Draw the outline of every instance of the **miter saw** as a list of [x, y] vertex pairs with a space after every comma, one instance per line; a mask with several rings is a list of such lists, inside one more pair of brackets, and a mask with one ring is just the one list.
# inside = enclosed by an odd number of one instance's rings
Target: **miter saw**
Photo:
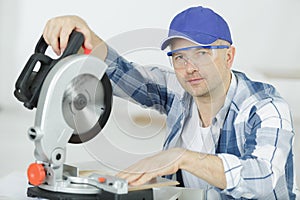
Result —
[[50, 199], [135, 199], [142, 199], [144, 200], [153, 199], [153, 193], [151, 189], [140, 191], [128, 192], [128, 185], [127, 181], [113, 176], [101, 175], [95, 173], [87, 177], [79, 177], [79, 168], [65, 164], [67, 143], [83, 143], [93, 138], [99, 133], [106, 123], [110, 115], [112, 103], [112, 90], [110, 81], [105, 73], [107, 66], [104, 62], [93, 56], [86, 54], [77, 54], [84, 41], [83, 35], [79, 32], [73, 31], [70, 36], [68, 46], [59, 58], [53, 59], [45, 54], [46, 50], [48, 46], [42, 36], [36, 46], [35, 51], [26, 64], [16, 83], [14, 94], [27, 108], [31, 109], [36, 108], [36, 113], [34, 126], [28, 129], [29, 138], [35, 143], [35, 149], [34, 154], [36, 161], [29, 166], [27, 173], [30, 186], [27, 191], [27, 196]]

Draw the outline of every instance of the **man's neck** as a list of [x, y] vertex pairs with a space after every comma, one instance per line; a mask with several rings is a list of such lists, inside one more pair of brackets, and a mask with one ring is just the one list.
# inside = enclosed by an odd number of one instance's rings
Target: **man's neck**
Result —
[[227, 84], [224, 83], [225, 87], [222, 87], [218, 88], [218, 91], [210, 92], [210, 94], [206, 96], [196, 97], [194, 97], [194, 100], [197, 106], [199, 117], [202, 123], [202, 127], [207, 127], [211, 125], [212, 120], [217, 114], [223, 106], [225, 101], [228, 90], [230, 86], [231, 78], [231, 76]]
[[195, 102], [197, 106], [199, 117], [201, 119], [202, 125], [203, 127], [207, 127], [211, 125], [212, 118], [216, 116], [219, 111], [223, 106], [225, 101], [226, 95], [222, 96], [217, 99], [201, 101], [201, 99], [199, 102], [199, 98], [194, 98]]

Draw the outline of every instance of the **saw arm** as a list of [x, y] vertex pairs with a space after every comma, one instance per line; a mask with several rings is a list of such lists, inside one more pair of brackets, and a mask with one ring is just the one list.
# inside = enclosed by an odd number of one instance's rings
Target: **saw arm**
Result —
[[[111, 88], [105, 88], [102, 84], [101, 80], [105, 73], [106, 68], [106, 64], [93, 56], [81, 55], [72, 55], [57, 63], [49, 73], [44, 82], [39, 97], [39, 101], [37, 107], [34, 127], [29, 129], [29, 136], [35, 143], [36, 148], [35, 153], [37, 160], [48, 162], [55, 165], [61, 165], [64, 161], [64, 150], [69, 140], [72, 140], [73, 134], [76, 142], [83, 142], [92, 138], [98, 134], [103, 126], [100, 122], [103, 118], [103, 114], [109, 115], [111, 105], [111, 101], [105, 101], [104, 90], [111, 90]], [[74, 94], [70, 90], [79, 92]], [[111, 91], [107, 93], [111, 96]], [[105, 116], [107, 121], [109, 116]], [[76, 84], [73, 82], [81, 82]], [[84, 120], [84, 116], [88, 119]], [[85, 88], [85, 86], [91, 86]]]

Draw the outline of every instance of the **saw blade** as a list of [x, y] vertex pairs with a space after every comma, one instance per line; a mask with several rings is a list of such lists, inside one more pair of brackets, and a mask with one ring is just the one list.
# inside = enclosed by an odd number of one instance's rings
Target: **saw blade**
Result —
[[91, 139], [97, 135], [101, 130], [105, 124], [108, 119], [109, 115], [111, 111], [111, 107], [112, 95], [110, 82], [106, 74], [103, 77], [101, 81], [96, 77], [90, 74], [81, 74], [73, 79], [68, 85], [64, 93], [62, 105], [63, 114], [66, 121], [69, 126], [75, 130], [72, 136], [69, 141], [69, 143], [80, 143], [85, 142]]

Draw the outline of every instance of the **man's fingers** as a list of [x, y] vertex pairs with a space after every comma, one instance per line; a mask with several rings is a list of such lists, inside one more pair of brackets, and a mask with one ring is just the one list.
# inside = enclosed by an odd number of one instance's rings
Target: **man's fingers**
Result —
[[158, 173], [156, 172], [137, 172], [123, 171], [119, 173], [116, 176], [120, 178], [125, 179], [128, 181], [129, 185], [134, 186], [136, 186], [144, 184], [154, 178], [158, 176]]
[[[47, 23], [44, 30], [43, 35], [44, 38], [47, 44], [51, 46], [54, 52], [58, 55], [59, 55], [64, 51], [67, 46], [69, 41], [69, 37], [71, 33], [74, 29], [82, 30], [86, 30], [83, 32], [85, 39], [88, 34], [89, 30], [86, 25], [84, 21], [79, 18], [75, 16], [61, 16], [63, 17], [58, 17], [50, 19]], [[88, 41], [89, 45], [90, 41]]]
[[79, 32], [80, 32], [84, 35], [85, 41], [84, 39], [84, 44], [83, 44], [85, 48], [89, 49], [93, 49], [92, 40], [92, 31], [87, 28], [81, 24], [77, 24], [76, 28], [74, 29]]
[[73, 29], [72, 27], [67, 28], [65, 27], [66, 28], [63, 27], [60, 32], [59, 39], [59, 48], [62, 53], [66, 48], [68, 44], [69, 38], [70, 35]]
[[125, 171], [119, 172], [116, 176], [120, 178], [125, 179], [129, 181], [129, 178], [131, 182], [132, 181], [136, 179], [142, 175], [143, 174], [145, 173], [141, 172], [137, 172], [126, 170]]
[[52, 19], [48, 21], [43, 32], [43, 36], [45, 41], [48, 45], [52, 47], [53, 51], [58, 55], [60, 55], [61, 51], [60, 47], [60, 43], [59, 39], [61, 30], [61, 26], [57, 23], [54, 22], [54, 19]]
[[152, 173], [143, 173], [145, 174], [140, 174], [142, 175], [138, 177], [138, 178], [130, 180], [128, 180], [129, 185], [133, 186], [137, 186], [142, 185], [146, 183], [152, 179], [156, 177], [156, 175]]

